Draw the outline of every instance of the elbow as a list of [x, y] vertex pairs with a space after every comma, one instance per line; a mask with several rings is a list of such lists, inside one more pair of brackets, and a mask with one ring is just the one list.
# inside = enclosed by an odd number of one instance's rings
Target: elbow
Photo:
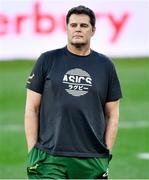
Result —
[[106, 116], [106, 121], [107, 125], [109, 125], [113, 127], [114, 129], [118, 128], [119, 122], [119, 113], [109, 116]]

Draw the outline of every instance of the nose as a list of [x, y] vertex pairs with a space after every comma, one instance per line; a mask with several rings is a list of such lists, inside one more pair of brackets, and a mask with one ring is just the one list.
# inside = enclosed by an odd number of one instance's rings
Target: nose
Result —
[[79, 32], [81, 31], [81, 26], [78, 24], [76, 27], [76, 31]]

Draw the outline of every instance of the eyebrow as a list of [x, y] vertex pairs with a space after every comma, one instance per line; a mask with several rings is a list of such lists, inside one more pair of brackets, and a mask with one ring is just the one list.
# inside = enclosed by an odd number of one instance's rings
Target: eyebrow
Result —
[[88, 26], [90, 24], [86, 23], [77, 23], [73, 22], [69, 24], [72, 25], [77, 25], [78, 24]]

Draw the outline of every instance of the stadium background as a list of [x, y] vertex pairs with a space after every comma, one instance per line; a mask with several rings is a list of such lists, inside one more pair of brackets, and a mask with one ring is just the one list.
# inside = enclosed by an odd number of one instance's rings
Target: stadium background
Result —
[[[24, 0], [20, 1], [14, 0], [0, 0], [0, 179], [21, 179], [26, 178], [26, 166], [27, 154], [24, 131], [24, 116], [25, 96], [26, 92], [25, 85], [26, 80], [37, 57], [44, 51], [65, 45], [66, 41], [65, 33], [63, 24], [59, 26], [60, 22], [55, 25], [55, 31], [50, 32], [48, 21], [44, 14], [49, 13], [58, 20], [59, 14], [63, 14], [74, 5], [83, 4], [90, 7], [96, 11], [98, 16], [97, 31], [98, 32], [92, 43], [93, 48], [113, 58], [114, 63], [117, 69], [121, 83], [124, 97], [121, 101], [119, 130], [117, 139], [113, 151], [113, 159], [110, 164], [110, 179], [149, 179], [149, 115], [149, 49], [148, 45], [149, 39], [149, 31], [148, 12], [149, 4], [147, 0], [99, 1], [92, 2], [88, 0], [79, 0], [75, 1], [59, 0], [30, 1]], [[29, 13], [35, 13], [35, 4], [36, 6], [36, 16], [45, 17], [36, 24], [36, 34], [33, 28], [34, 22]], [[107, 17], [113, 17], [113, 21], [109, 22], [111, 18], [107, 19]], [[21, 18], [25, 20], [17, 20]], [[112, 26], [110, 24], [115, 21]], [[40, 34], [41, 31], [45, 33]]]

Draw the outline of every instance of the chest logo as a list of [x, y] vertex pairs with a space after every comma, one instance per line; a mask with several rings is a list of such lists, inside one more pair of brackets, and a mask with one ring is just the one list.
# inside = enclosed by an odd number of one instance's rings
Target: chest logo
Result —
[[66, 92], [74, 96], [81, 96], [87, 94], [89, 89], [92, 85], [92, 80], [90, 76], [87, 72], [83, 70], [78, 68], [73, 68], [75, 69], [72, 69], [66, 72], [66, 73], [63, 78], [63, 82], [66, 86], [65, 87]]

